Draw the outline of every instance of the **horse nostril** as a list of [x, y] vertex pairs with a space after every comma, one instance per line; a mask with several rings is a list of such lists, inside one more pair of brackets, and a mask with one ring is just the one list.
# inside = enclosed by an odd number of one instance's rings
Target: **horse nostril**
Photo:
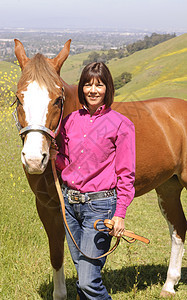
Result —
[[25, 154], [22, 150], [21, 155], [21, 159], [24, 164], [25, 161]]
[[43, 156], [42, 163], [43, 164], [45, 164], [45, 162], [47, 159], [47, 153], [43, 153], [42, 156]]

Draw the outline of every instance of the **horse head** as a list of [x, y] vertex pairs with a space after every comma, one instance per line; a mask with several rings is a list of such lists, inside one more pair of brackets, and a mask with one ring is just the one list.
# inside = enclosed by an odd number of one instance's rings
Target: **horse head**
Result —
[[64, 47], [56, 57], [52, 59], [47, 58], [41, 54], [37, 54], [31, 59], [27, 57], [23, 45], [19, 40], [15, 39], [15, 53], [21, 68], [22, 72], [17, 88], [16, 96], [17, 100], [17, 111], [18, 119], [21, 129], [20, 133], [23, 140], [23, 148], [21, 154], [21, 160], [27, 172], [31, 174], [40, 174], [44, 172], [49, 160], [49, 150], [51, 145], [51, 141], [57, 136], [62, 117], [62, 113], [64, 93], [63, 82], [60, 76], [60, 71], [63, 64], [69, 55], [71, 39], [65, 43]]

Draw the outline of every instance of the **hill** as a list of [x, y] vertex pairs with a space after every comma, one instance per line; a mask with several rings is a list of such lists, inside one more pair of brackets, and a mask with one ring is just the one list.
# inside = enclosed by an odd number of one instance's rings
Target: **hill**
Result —
[[[132, 73], [132, 81], [116, 91], [115, 101], [124, 101], [131, 100], [150, 99], [148, 98], [167, 96], [187, 99], [187, 33], [162, 43], [152, 48], [139, 51], [127, 57], [120, 59], [114, 59], [109, 62], [108, 66], [114, 78], [120, 75], [124, 72]], [[77, 84], [81, 72], [83, 68], [82, 62], [89, 56], [90, 52], [86, 52], [77, 55], [69, 56], [61, 70], [61, 76], [68, 84]], [[18, 68], [17, 66], [7, 62], [0, 61], [0, 65], [1, 75], [5, 72], [10, 73], [14, 68]], [[19, 76], [19, 71], [17, 70], [18, 78]]]
[[187, 99], [187, 34], [185, 34], [158, 45], [150, 49], [139, 51], [128, 57], [117, 61], [111, 61], [108, 65], [112, 73], [114, 78], [125, 71], [132, 73], [132, 81], [117, 91], [116, 101], [121, 101], [133, 95], [137, 99], [146, 99], [154, 97], [166, 96], [177, 97]]
[[[142, 50], [122, 59], [114, 59], [109, 62], [108, 66], [114, 78], [124, 72], [128, 72], [132, 73], [132, 81], [118, 90], [116, 93], [115, 101], [133, 100], [146, 99], [154, 97], [169, 96], [187, 99], [187, 34], [182, 35], [160, 44], [152, 48]], [[82, 69], [83, 69], [82, 62], [90, 53], [84, 53], [74, 56], [70, 56], [65, 63], [62, 69], [62, 78], [69, 83], [77, 83], [79, 77]]]
[[16, 69], [17, 68], [19, 67], [15, 65], [10, 62], [4, 61], [0, 61], [0, 74], [2, 74], [6, 72], [9, 73], [13, 67], [14, 65]]

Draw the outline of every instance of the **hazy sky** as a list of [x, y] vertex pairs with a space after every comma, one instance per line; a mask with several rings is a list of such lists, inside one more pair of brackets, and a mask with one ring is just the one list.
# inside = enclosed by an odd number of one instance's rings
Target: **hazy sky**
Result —
[[187, 0], [92, 0], [0, 0], [0, 10], [1, 14], [0, 19], [0, 28], [5, 27], [59, 28], [68, 28], [66, 27], [80, 28], [84, 27], [89, 28], [94, 27], [121, 28], [132, 29], [137, 28], [144, 29], [171, 30], [176, 31], [182, 29], [187, 31]]

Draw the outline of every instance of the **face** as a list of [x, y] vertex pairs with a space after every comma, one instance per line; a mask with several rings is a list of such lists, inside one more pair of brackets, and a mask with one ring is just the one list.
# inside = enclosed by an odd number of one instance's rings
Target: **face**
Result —
[[88, 107], [91, 112], [95, 112], [97, 109], [98, 108], [104, 104], [104, 100], [106, 92], [106, 87], [104, 83], [101, 80], [94, 77], [94, 78], [91, 79], [90, 82], [85, 83], [85, 84], [83, 87], [83, 91], [85, 99], [87, 103]]

